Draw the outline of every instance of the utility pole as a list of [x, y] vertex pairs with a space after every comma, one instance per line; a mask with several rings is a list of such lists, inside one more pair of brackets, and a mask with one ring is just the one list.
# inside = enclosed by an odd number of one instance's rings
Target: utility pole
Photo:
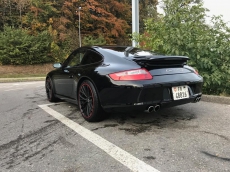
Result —
[[[132, 33], [138, 33], [139, 35], [139, 0], [132, 0]], [[132, 46], [135, 47], [139, 44], [137, 42], [133, 40], [132, 42]]]
[[79, 12], [79, 34], [78, 32], [79, 36], [79, 45], [81, 48], [81, 30], [80, 26], [81, 28], [80, 23], [80, 16], [81, 6], [80, 8], [79, 6], [78, 11], [75, 12]]

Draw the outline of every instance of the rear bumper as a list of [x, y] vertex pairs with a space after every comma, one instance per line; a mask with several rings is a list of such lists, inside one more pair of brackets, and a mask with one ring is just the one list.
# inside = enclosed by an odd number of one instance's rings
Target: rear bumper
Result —
[[[202, 96], [202, 80], [194, 82], [179, 82], [160, 84], [146, 84], [140, 85], [136, 84], [128, 85], [114, 85], [113, 87], [104, 89], [100, 94], [100, 98], [101, 104], [103, 108], [106, 112], [111, 112], [138, 111], [144, 111], [150, 106], [160, 105], [162, 107], [170, 107], [188, 103], [194, 102], [196, 98]], [[189, 98], [180, 100], [173, 100], [172, 91], [172, 86], [179, 86], [182, 85], [187, 85], [189, 90]]]
[[167, 101], [161, 101], [153, 103], [148, 103], [132, 105], [127, 105], [123, 104], [119, 105], [104, 106], [103, 109], [107, 112], [131, 112], [133, 111], [138, 112], [142, 112], [147, 110], [149, 108], [147, 107], [159, 105], [161, 109], [162, 108], [166, 108], [181, 105], [189, 103], [194, 103], [197, 97], [201, 97], [202, 95], [201, 93], [190, 97], [191, 98], [179, 100], [173, 101], [175, 100]]

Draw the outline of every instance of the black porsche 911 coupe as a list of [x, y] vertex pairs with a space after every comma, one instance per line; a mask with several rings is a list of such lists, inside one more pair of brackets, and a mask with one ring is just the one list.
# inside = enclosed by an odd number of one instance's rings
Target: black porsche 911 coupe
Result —
[[141, 111], [151, 112], [159, 110], [162, 107], [166, 107], [179, 105], [192, 102], [197, 102], [201, 99], [203, 78], [199, 75], [195, 69], [187, 65], [188, 57], [182, 56], [172, 56], [158, 55], [152, 52], [133, 47], [121, 46], [92, 46], [88, 47], [82, 47], [77, 49], [62, 63], [55, 63], [54, 66], [56, 69], [48, 73], [46, 79], [46, 91], [49, 102], [54, 102], [60, 99], [74, 103], [78, 105], [82, 115], [87, 121], [97, 121], [102, 119], [104, 112]]

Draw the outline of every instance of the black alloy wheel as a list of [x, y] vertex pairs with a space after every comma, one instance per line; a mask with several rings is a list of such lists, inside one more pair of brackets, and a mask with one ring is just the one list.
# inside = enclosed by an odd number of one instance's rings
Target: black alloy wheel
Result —
[[45, 86], [46, 90], [47, 98], [50, 102], [54, 102], [58, 100], [57, 99], [54, 95], [53, 87], [51, 79], [48, 77], [46, 80]]
[[102, 119], [102, 111], [98, 97], [95, 89], [93, 85], [90, 81], [86, 80], [81, 83], [78, 93], [78, 103], [80, 111], [84, 119], [85, 119], [90, 122], [93, 122], [98, 121]]

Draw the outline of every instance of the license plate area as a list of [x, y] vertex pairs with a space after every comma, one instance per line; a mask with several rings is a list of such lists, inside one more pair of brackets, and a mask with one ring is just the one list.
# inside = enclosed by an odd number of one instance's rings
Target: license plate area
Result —
[[186, 85], [182, 86], [178, 86], [172, 87], [173, 99], [173, 100], [177, 100], [189, 98], [189, 95], [188, 86]]

